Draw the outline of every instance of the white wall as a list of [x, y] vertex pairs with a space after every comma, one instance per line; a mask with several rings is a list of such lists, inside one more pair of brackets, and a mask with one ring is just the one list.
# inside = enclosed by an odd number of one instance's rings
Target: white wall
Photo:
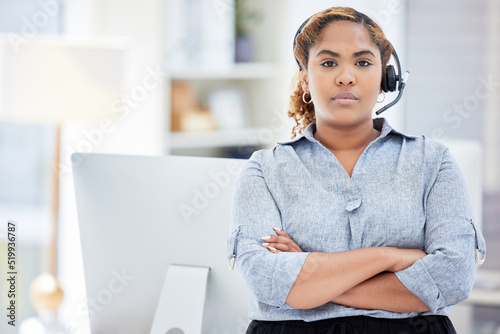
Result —
[[437, 140], [457, 138], [464, 139], [481, 139], [483, 121], [484, 103], [488, 101], [488, 90], [492, 87], [484, 87], [483, 82], [487, 80], [488, 74], [492, 74], [490, 64], [486, 66], [488, 1], [454, 0], [433, 1], [429, 0], [409, 1], [408, 8], [410, 14], [408, 18], [408, 64], [412, 74], [407, 90], [408, 111], [406, 119], [406, 127], [413, 134], [424, 134]]
[[[485, 105], [483, 126], [484, 160], [485, 167], [484, 174], [484, 181], [485, 191], [498, 191], [500, 188], [500, 151], [497, 144], [500, 143], [500, 131], [497, 130], [500, 123], [500, 114], [498, 108], [500, 104], [500, 91], [496, 88], [491, 97], [485, 101]], [[500, 67], [499, 63], [500, 55], [500, 2], [496, 0], [489, 0], [487, 9], [488, 13], [488, 44], [487, 51], [488, 57], [486, 61], [488, 73], [494, 77], [497, 83], [500, 78]]]
[[[121, 36], [127, 38], [130, 46], [127, 56], [126, 64], [124, 96], [119, 97], [122, 103], [115, 106], [119, 108], [129, 106], [130, 114], [118, 124], [112, 136], [106, 137], [106, 142], [98, 151], [103, 152], [109, 151], [116, 152], [143, 154], [160, 154], [163, 150], [163, 138], [165, 126], [164, 109], [164, 92], [162, 83], [157, 85], [156, 78], [148, 79], [152, 73], [156, 76], [161, 66], [162, 47], [161, 43], [162, 29], [162, 19], [161, 15], [164, 1], [157, 0], [137, 1], [129, 1], [109, 0], [105, 1], [91, 0], [75, 0], [69, 1], [64, 11], [65, 15], [63, 20], [64, 33], [68, 35], [113, 36]], [[153, 88], [143, 87], [146, 79]], [[145, 97], [142, 88], [146, 88]]]

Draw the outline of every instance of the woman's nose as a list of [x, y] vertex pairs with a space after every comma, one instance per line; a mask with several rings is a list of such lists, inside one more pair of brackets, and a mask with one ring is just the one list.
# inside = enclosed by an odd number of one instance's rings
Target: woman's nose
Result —
[[354, 85], [356, 81], [351, 69], [347, 68], [348, 67], [343, 67], [338, 74], [337, 78], [336, 79], [336, 84], [339, 85]]

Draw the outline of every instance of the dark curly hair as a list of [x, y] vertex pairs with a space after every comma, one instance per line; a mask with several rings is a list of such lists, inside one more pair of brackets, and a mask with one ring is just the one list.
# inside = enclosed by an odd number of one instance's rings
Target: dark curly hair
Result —
[[309, 18], [295, 39], [294, 55], [299, 65], [299, 69], [294, 77], [292, 81], [292, 87], [296, 86], [295, 90], [290, 97], [288, 116], [294, 119], [296, 123], [292, 130], [292, 138], [301, 133], [311, 123], [315, 122], [315, 112], [313, 103], [307, 104], [303, 102], [303, 96], [304, 92], [300, 83], [302, 69], [307, 68], [310, 48], [315, 44], [324, 28], [333, 22], [342, 21], [352, 21], [363, 25], [367, 30], [371, 39], [378, 47], [380, 51], [382, 63], [382, 76], [384, 75], [385, 69], [393, 50], [391, 43], [387, 40], [381, 28], [371, 19], [366, 15], [348, 7], [332, 7], [316, 14]]

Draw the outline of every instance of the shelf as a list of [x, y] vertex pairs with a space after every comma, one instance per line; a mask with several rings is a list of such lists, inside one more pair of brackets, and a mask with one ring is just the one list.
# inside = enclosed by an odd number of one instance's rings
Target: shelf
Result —
[[489, 306], [494, 307], [500, 307], [500, 271], [494, 270], [479, 269], [476, 275], [475, 284], [470, 296], [466, 303], [477, 305]]
[[257, 79], [267, 79], [275, 77], [277, 76], [276, 66], [271, 63], [235, 63], [234, 65], [225, 67], [205, 68], [207, 67], [192, 67], [181, 69], [175, 69], [170, 72], [165, 74], [164, 76], [171, 80], [234, 80]]
[[169, 140], [169, 146], [172, 150], [187, 149], [212, 148], [258, 146], [267, 146], [273, 143], [273, 138], [269, 138], [268, 129], [264, 128], [243, 128], [241, 129], [231, 129], [214, 131], [184, 132], [173, 132], [167, 135], [167, 140]]
[[[276, 144], [280, 135], [282, 121], [274, 110], [284, 110], [289, 86], [287, 61], [289, 54], [280, 51], [285, 42], [283, 37], [288, 19], [285, 14], [283, 3], [260, 0], [251, 2], [249, 10], [261, 12], [262, 21], [253, 25], [250, 33], [256, 42], [252, 62], [234, 62], [234, 51], [218, 55], [218, 50], [209, 49], [217, 44], [222, 48], [229, 44], [221, 42], [226, 36], [218, 37], [217, 32], [203, 31], [204, 35], [200, 35], [200, 41], [194, 41], [184, 32], [180, 34], [167, 34], [164, 40], [161, 69], [161, 77], [165, 85], [164, 93], [166, 119], [172, 120], [172, 100], [195, 104], [216, 113], [212, 97], [214, 92], [229, 90], [237, 91], [241, 97], [243, 109], [237, 99], [221, 98], [236, 114], [239, 109], [243, 110], [244, 118], [243, 128], [202, 131], [173, 132], [167, 123], [164, 138], [164, 150], [165, 154], [224, 157], [244, 157], [258, 148], [269, 148]], [[168, 11], [173, 20], [166, 20], [167, 27], [192, 29], [186, 25], [182, 18], [172, 15], [173, 11]], [[186, 84], [191, 91], [181, 98], [172, 91], [178, 88], [177, 84]], [[200, 27], [211, 28], [200, 21], [191, 23], [196, 25], [196, 30]], [[216, 124], [234, 124], [229, 121], [223, 122], [214, 118]], [[189, 15], [190, 11], [186, 11], [178, 15]], [[188, 42], [196, 42], [194, 46], [184, 44]], [[202, 50], [195, 46], [209, 47]], [[234, 42], [234, 36], [231, 36], [230, 43]], [[188, 109], [180, 106], [179, 111]], [[183, 127], [173, 126], [176, 130]], [[207, 44], [201, 39], [207, 39]], [[275, 123], [278, 130], [273, 128]], [[277, 25], [282, 28], [276, 30]]]
[[470, 295], [469, 299], [467, 299], [466, 303], [471, 304], [484, 306], [495, 307], [500, 307], [500, 290], [478, 289], [473, 289]]

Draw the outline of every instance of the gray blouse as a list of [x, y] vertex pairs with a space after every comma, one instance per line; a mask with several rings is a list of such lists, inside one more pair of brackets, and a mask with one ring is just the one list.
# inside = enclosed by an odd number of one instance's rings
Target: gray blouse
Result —
[[[375, 317], [398, 318], [414, 316], [418, 313], [396, 313], [378, 310], [363, 310], [330, 303], [308, 310], [294, 309], [284, 303], [309, 252], [337, 252], [366, 247], [387, 246], [402, 248], [419, 248], [429, 254], [406, 269], [395, 273], [403, 285], [423, 301], [432, 310], [423, 314], [448, 315], [451, 306], [466, 299], [470, 293], [476, 271], [475, 254], [477, 248], [482, 253], [486, 252], [484, 238], [475, 224], [471, 204], [462, 172], [446, 147], [425, 137], [413, 137], [397, 132], [382, 118], [376, 118], [373, 127], [381, 131], [381, 135], [368, 145], [358, 160], [350, 178], [334, 155], [314, 138], [315, 124], [310, 124], [301, 136], [272, 148], [255, 152], [244, 167], [234, 186], [231, 213], [231, 232], [228, 242], [228, 258], [235, 258], [238, 270], [249, 289], [249, 318], [257, 320], [299, 320], [312, 321], [343, 316], [366, 315]], [[272, 226], [283, 228], [305, 253], [272, 253], [261, 246], [261, 237], [274, 234]]]

